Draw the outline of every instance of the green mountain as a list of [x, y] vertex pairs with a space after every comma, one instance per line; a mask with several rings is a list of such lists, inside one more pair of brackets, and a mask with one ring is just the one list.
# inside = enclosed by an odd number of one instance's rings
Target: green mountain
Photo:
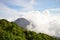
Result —
[[4, 19], [1, 19], [0, 22], [0, 40], [58, 40], [56, 38], [43, 33], [38, 33], [31, 31], [26, 30], [19, 26], [15, 23], [14, 22], [10, 22]]

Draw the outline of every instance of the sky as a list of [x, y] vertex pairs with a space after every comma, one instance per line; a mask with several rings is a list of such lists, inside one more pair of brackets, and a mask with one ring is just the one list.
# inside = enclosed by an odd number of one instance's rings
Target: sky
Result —
[[[60, 0], [0, 0], [0, 2], [1, 2], [8, 7], [12, 9], [14, 9], [18, 11], [22, 11], [33, 10], [40, 10], [41, 11], [46, 9], [55, 8], [60, 8]], [[1, 5], [1, 4], [0, 3], [0, 5]]]
[[0, 18], [10, 18], [17, 17], [17, 15], [20, 16], [22, 15], [19, 15], [30, 11], [37, 11], [42, 12], [42, 13], [46, 11], [50, 13], [50, 14], [59, 15], [60, 15], [60, 0], [0, 0]]

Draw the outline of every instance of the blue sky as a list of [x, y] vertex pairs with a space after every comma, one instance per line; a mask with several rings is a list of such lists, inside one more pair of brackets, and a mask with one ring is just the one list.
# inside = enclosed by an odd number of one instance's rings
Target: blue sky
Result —
[[35, 11], [44, 12], [42, 11], [47, 10], [52, 14], [58, 14], [59, 16], [60, 12], [60, 0], [0, 0], [0, 19], [1, 17], [3, 18], [7, 17], [6, 18], [15, 16], [20, 14], [20, 12], [26, 12], [31, 11]]
[[25, 10], [23, 11], [27, 10], [25, 11], [32, 10], [38, 10], [42, 11], [46, 9], [55, 8], [60, 8], [60, 0], [0, 0], [0, 2], [1, 2], [10, 8], [13, 9], [20, 11], [21, 11]]
[[55, 8], [60, 7], [60, 4], [58, 0], [57, 1], [55, 0], [42, 0], [41, 2], [41, 0], [39, 2], [37, 1], [38, 3], [37, 7], [34, 7], [38, 10], [42, 10], [51, 8]]

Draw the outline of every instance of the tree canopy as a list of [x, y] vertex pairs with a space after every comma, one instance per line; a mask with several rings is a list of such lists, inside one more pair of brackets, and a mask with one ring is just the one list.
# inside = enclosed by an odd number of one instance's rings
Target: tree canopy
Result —
[[38, 33], [31, 31], [26, 30], [23, 28], [19, 26], [15, 23], [14, 22], [10, 22], [4, 19], [1, 19], [0, 22], [0, 40], [58, 40], [56, 38], [43, 33]]

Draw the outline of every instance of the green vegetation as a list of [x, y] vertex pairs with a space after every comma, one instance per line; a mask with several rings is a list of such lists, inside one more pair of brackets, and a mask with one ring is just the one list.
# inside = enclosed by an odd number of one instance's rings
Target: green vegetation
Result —
[[41, 33], [38, 34], [38, 33], [31, 31], [26, 30], [22, 28], [13, 22], [10, 22], [4, 19], [1, 19], [0, 22], [0, 40], [57, 40], [57, 39], [48, 35]]

